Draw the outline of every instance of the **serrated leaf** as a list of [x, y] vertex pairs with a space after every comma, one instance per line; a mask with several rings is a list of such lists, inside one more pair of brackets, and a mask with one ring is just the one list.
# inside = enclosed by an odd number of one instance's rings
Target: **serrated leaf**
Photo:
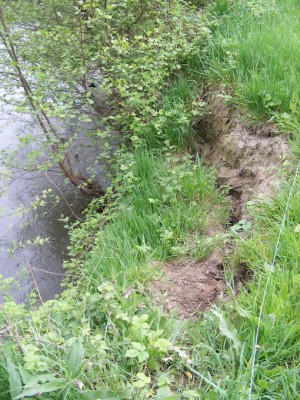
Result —
[[81, 338], [78, 338], [68, 350], [66, 357], [66, 366], [70, 374], [73, 379], [77, 377], [80, 373], [82, 369], [84, 356], [84, 351]]
[[222, 334], [232, 341], [235, 348], [238, 349], [240, 346], [240, 340], [239, 342], [237, 331], [233, 324], [222, 314], [216, 310], [212, 310], [212, 313], [218, 317], [219, 321], [219, 328]]
[[27, 396], [28, 397], [33, 396], [38, 394], [42, 394], [52, 392], [63, 388], [64, 386], [64, 382], [57, 380], [41, 384], [38, 384], [31, 388], [27, 389], [17, 396], [16, 396], [12, 399], [14, 400], [22, 399]]

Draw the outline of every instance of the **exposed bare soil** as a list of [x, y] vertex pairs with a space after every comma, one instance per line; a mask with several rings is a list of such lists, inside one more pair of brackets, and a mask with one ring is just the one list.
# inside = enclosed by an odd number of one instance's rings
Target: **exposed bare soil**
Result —
[[[199, 147], [199, 153], [207, 164], [216, 167], [218, 171], [218, 181], [221, 186], [228, 186], [231, 205], [232, 225], [242, 219], [249, 219], [247, 205], [250, 200], [260, 199], [266, 201], [272, 198], [273, 193], [279, 186], [280, 173], [284, 168], [284, 161], [290, 158], [289, 146], [286, 139], [281, 135], [275, 127], [269, 124], [256, 127], [241, 122], [241, 118], [225, 106], [223, 99], [216, 94], [210, 94], [206, 100], [210, 108], [211, 113], [205, 121], [201, 121], [199, 132], [202, 138]], [[177, 309], [183, 318], [192, 318], [202, 311], [210, 307], [212, 303], [226, 297], [227, 287], [223, 272], [223, 263], [224, 253], [229, 250], [224, 248], [216, 251], [211, 255], [200, 262], [186, 259], [164, 265], [165, 280], [152, 282], [152, 290], [154, 301], [164, 304], [167, 310]], [[241, 281], [245, 274], [238, 270], [236, 279]], [[244, 265], [242, 270], [246, 270]]]
[[226, 294], [226, 284], [223, 273], [223, 259], [219, 252], [215, 252], [203, 262], [199, 263], [188, 259], [164, 265], [166, 277], [165, 281], [154, 281], [152, 287], [152, 292], [156, 301], [163, 302], [166, 309], [171, 310], [178, 309], [182, 317], [186, 318], [190, 318], [194, 316], [200, 311], [202, 311], [210, 307], [212, 302], [222, 299]]
[[285, 137], [279, 134], [278, 129], [270, 124], [261, 125], [256, 127], [241, 122], [237, 115], [235, 115], [224, 105], [224, 101], [216, 95], [210, 95], [207, 99], [211, 112], [200, 128], [200, 133], [203, 137], [199, 152], [207, 164], [217, 167], [219, 184], [230, 187], [229, 193], [232, 207], [233, 223], [248, 217], [247, 206], [248, 200], [257, 199], [270, 200], [274, 192], [279, 186], [280, 173], [283, 169], [284, 162], [290, 158], [289, 146]]

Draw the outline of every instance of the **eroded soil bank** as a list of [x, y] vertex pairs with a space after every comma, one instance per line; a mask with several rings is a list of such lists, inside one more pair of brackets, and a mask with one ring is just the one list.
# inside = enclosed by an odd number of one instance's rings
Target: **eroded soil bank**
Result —
[[[217, 168], [218, 181], [221, 187], [228, 186], [229, 192], [231, 219], [228, 224], [229, 226], [235, 224], [241, 220], [249, 220], [250, 218], [247, 206], [250, 201], [269, 201], [279, 187], [280, 181], [287, 172], [288, 162], [291, 156], [287, 140], [275, 127], [269, 124], [256, 126], [243, 122], [240, 115], [226, 107], [223, 98], [215, 92], [207, 96], [206, 100], [211, 113], [198, 125], [200, 140], [198, 153], [208, 165]], [[164, 303], [166, 311], [177, 309], [183, 318], [193, 318], [200, 312], [210, 307], [212, 303], [227, 297], [227, 285], [224, 277], [223, 264], [224, 257], [232, 251], [232, 245], [228, 245], [217, 249], [209, 256], [200, 262], [189, 259], [177, 260], [164, 266], [165, 278], [161, 281], [155, 281], [152, 286], [152, 292], [155, 300]], [[224, 227], [224, 234], [228, 227]], [[237, 280], [242, 279], [238, 275]]]
[[277, 128], [269, 124], [254, 126], [241, 121], [241, 117], [225, 106], [223, 99], [216, 94], [208, 95], [207, 101], [210, 109], [210, 115], [201, 123], [200, 130], [202, 141], [198, 150], [206, 163], [218, 169], [218, 178], [220, 185], [230, 187], [229, 193], [232, 206], [233, 223], [244, 218], [248, 218], [247, 203], [251, 200], [262, 200], [267, 201], [271, 199], [280, 182], [280, 177], [285, 171], [286, 161], [290, 159], [289, 145], [285, 137], [279, 133]]

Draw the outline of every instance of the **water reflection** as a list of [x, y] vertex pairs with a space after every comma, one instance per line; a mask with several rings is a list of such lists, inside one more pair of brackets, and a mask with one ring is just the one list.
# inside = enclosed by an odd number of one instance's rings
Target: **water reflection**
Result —
[[[34, 171], [24, 172], [17, 167], [25, 155], [16, 152], [14, 162], [15, 166], [6, 193], [0, 197], [0, 207], [2, 214], [0, 221], [0, 272], [4, 278], [15, 277], [21, 284], [21, 290], [14, 288], [11, 294], [18, 301], [24, 301], [28, 292], [35, 287], [35, 282], [44, 301], [53, 298], [60, 290], [60, 284], [64, 274], [63, 261], [66, 257], [66, 249], [68, 245], [68, 237], [63, 222], [58, 221], [58, 217], [62, 214], [74, 220], [74, 214], [78, 216], [90, 201], [90, 197], [83, 194], [66, 181], [64, 177], [55, 171], [45, 173]], [[19, 116], [2, 108], [0, 119], [0, 150], [15, 150], [19, 143], [18, 136], [27, 133], [39, 134], [38, 127], [33, 124], [29, 116]], [[20, 210], [20, 217], [13, 212], [18, 208], [29, 208], [33, 200], [49, 189], [51, 189], [50, 197], [46, 198], [46, 205], [35, 210], [31, 208], [30, 212], [26, 214]], [[34, 240], [38, 237], [46, 238], [47, 242], [40, 246], [25, 245], [12, 253], [8, 250], [30, 240]], [[24, 270], [28, 272], [29, 264], [32, 274], [24, 275]], [[5, 186], [7, 182], [1, 181], [0, 186]], [[64, 201], [60, 200], [63, 192]], [[55, 200], [60, 197], [59, 203]]]

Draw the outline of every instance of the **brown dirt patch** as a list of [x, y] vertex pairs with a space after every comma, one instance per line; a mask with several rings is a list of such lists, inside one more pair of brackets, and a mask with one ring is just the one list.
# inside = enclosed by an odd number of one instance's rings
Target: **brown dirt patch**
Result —
[[[203, 139], [199, 147], [199, 152], [206, 163], [217, 168], [219, 185], [229, 187], [229, 195], [231, 203], [232, 225], [242, 219], [249, 219], [247, 207], [248, 202], [253, 199], [269, 200], [279, 186], [280, 173], [283, 169], [283, 162], [291, 158], [287, 141], [273, 125], [267, 124], [254, 127], [242, 122], [240, 116], [225, 106], [223, 100], [215, 93], [209, 95], [206, 99], [211, 111], [209, 117], [199, 125], [199, 130]], [[205, 310], [218, 300], [227, 298], [227, 287], [223, 272], [223, 258], [233, 249], [228, 244], [224, 249], [215, 250], [212, 255], [200, 262], [196, 262], [192, 260], [180, 260], [163, 266], [167, 278], [163, 281], [156, 281], [152, 283], [152, 293], [155, 302], [164, 304], [166, 310], [172, 310], [177, 309], [183, 318], [193, 318], [201, 311]], [[249, 272], [244, 265], [236, 271], [235, 282], [237, 288], [249, 279]], [[214, 232], [209, 231], [208, 235], [213, 238]]]
[[204, 138], [199, 148], [199, 152], [207, 164], [217, 167], [219, 184], [230, 188], [229, 193], [232, 207], [233, 223], [248, 217], [247, 208], [247, 203], [253, 199], [269, 200], [279, 186], [280, 174], [283, 170], [284, 161], [291, 158], [288, 142], [284, 136], [280, 134], [277, 128], [269, 124], [254, 126], [241, 122], [241, 118], [224, 105], [223, 99], [212, 93], [206, 100], [211, 111], [210, 115], [206, 120], [201, 122], [200, 132]]
[[152, 293], [156, 303], [163, 303], [166, 311], [178, 310], [181, 316], [185, 318], [191, 318], [196, 315], [200, 311], [204, 311], [217, 301], [225, 297], [227, 288], [224, 278], [222, 261], [223, 257], [219, 250], [201, 262], [196, 262], [192, 260], [182, 260], [177, 262], [164, 265], [164, 269], [166, 276], [165, 281], [154, 281], [152, 285]]

